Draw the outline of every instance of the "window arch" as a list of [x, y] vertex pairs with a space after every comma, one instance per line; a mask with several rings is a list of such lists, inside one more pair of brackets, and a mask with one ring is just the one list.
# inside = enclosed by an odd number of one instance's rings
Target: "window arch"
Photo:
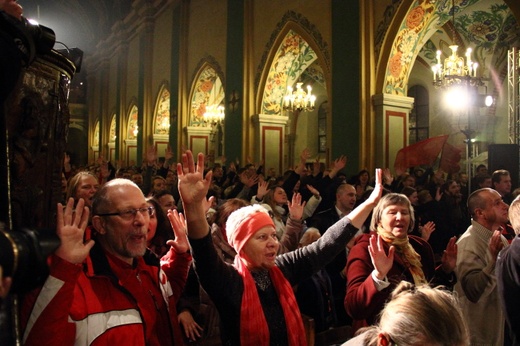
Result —
[[115, 142], [117, 138], [116, 127], [116, 114], [114, 113], [111, 118], [109, 133], [109, 143], [111, 143]]
[[409, 117], [409, 145], [429, 138], [429, 95], [427, 89], [424, 87], [419, 85], [415, 85], [408, 89], [408, 96], [414, 98], [414, 105]]
[[170, 93], [168, 89], [164, 86], [163, 86], [157, 100], [156, 106], [154, 128], [154, 134], [159, 135], [168, 135], [170, 126]]
[[208, 63], [204, 63], [195, 81], [191, 102], [190, 117], [189, 126], [205, 126], [203, 115], [206, 111], [206, 108], [210, 106], [218, 106], [224, 102], [225, 94], [222, 80], [216, 68], [215, 68]]
[[127, 131], [127, 139], [133, 140], [137, 139], [137, 135], [139, 130], [138, 125], [138, 110], [137, 106], [133, 105], [129, 113]]

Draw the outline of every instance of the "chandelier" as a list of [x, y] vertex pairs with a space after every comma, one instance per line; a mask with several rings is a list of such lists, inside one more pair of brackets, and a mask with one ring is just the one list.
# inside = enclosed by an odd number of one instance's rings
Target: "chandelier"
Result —
[[[462, 85], [477, 87], [484, 85], [482, 78], [477, 77], [477, 73], [478, 63], [471, 60], [472, 49], [468, 48], [465, 54], [465, 58], [457, 55], [458, 45], [453, 44], [448, 47], [451, 49], [451, 56], [448, 57], [441, 63], [441, 51], [437, 49], [436, 62], [432, 67], [433, 77], [433, 85], [438, 88], [445, 88], [453, 86]], [[452, 15], [453, 37], [456, 40], [455, 25], [455, 11], [454, 0], [452, 0]]]
[[217, 124], [222, 124], [225, 118], [224, 107], [223, 105], [211, 105], [206, 107], [206, 111], [203, 115], [203, 120], [208, 124], [216, 125]]
[[302, 88], [302, 82], [297, 82], [295, 91], [290, 85], [287, 89], [287, 93], [284, 97], [284, 110], [295, 111], [310, 111], [314, 110], [316, 96], [311, 94], [312, 89], [310, 85], [307, 86], [307, 93]]

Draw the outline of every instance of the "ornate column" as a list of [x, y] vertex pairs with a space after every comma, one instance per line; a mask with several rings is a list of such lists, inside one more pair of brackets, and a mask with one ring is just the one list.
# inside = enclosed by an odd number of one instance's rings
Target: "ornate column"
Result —
[[372, 97], [373, 105], [375, 109], [376, 136], [375, 141], [375, 153], [376, 167], [393, 169], [395, 158], [398, 151], [402, 148], [408, 145], [408, 139], [409, 135], [408, 128], [408, 121], [410, 112], [413, 107], [414, 99], [409, 97], [387, 94], [377, 94]]
[[257, 148], [254, 159], [257, 162], [264, 161], [266, 170], [270, 168], [274, 168], [278, 174], [282, 174], [285, 167], [284, 162], [288, 153], [285, 145], [286, 132], [286, 128], [289, 119], [287, 116], [275, 115], [255, 114], [252, 118], [255, 130], [254, 135], [254, 147]]
[[195, 155], [200, 152], [204, 153], [206, 155], [210, 154], [212, 135], [213, 131], [211, 127], [205, 127], [187, 126], [185, 128], [187, 139], [188, 145], [188, 149], [192, 151]]

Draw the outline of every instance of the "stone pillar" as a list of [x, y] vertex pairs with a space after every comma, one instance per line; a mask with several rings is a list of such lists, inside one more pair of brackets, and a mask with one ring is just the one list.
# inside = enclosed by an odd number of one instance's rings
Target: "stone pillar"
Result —
[[409, 97], [389, 94], [377, 94], [372, 97], [373, 105], [375, 109], [376, 126], [375, 151], [376, 167], [381, 168], [389, 168], [393, 170], [396, 154], [402, 148], [408, 145], [409, 138], [408, 121], [411, 109], [412, 111], [414, 99]]
[[286, 143], [286, 127], [289, 119], [287, 116], [258, 114], [252, 117], [253, 122], [255, 129], [254, 140], [255, 154], [254, 161], [257, 162], [264, 161], [266, 171], [271, 168], [275, 169], [278, 175], [281, 175], [287, 164], [287, 157], [288, 153]]
[[211, 127], [204, 127], [187, 126], [185, 129], [188, 141], [188, 149], [192, 151], [196, 156], [200, 151], [207, 156], [212, 154], [213, 147], [212, 144], [212, 139], [213, 131]]

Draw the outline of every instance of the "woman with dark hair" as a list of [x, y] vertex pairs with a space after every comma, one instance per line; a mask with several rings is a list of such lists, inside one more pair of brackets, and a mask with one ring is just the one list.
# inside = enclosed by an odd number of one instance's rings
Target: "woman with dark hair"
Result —
[[166, 244], [166, 240], [174, 239], [174, 234], [171, 226], [162, 208], [158, 201], [153, 198], [147, 198], [147, 204], [154, 207], [155, 211], [154, 215], [150, 216], [150, 219], [147, 237], [148, 248], [153, 252], [159, 257], [161, 257], [170, 249]]
[[390, 193], [382, 197], [373, 211], [370, 228], [371, 232], [360, 236], [348, 255], [346, 271], [347, 275], [347, 291], [345, 299], [345, 309], [354, 320], [353, 325], [354, 329], [374, 324], [378, 316], [396, 285], [403, 280], [419, 285], [434, 282], [438, 284], [453, 285], [455, 278], [453, 272], [456, 262], [457, 251], [454, 238], [451, 239], [442, 257], [442, 265], [435, 269], [434, 256], [430, 245], [421, 238], [408, 234], [413, 228], [415, 220], [409, 199], [403, 194]]
[[370, 186], [370, 175], [368, 171], [369, 170], [364, 169], [360, 171], [359, 171], [357, 175], [351, 180], [351, 184], [355, 187], [356, 191], [356, 196], [358, 201], [361, 201], [362, 198], [364, 193], [372, 189], [372, 186]]
[[[258, 194], [252, 198], [252, 203], [258, 203], [257, 196], [262, 196], [261, 205], [268, 210], [273, 219], [279, 240], [282, 240], [288, 228], [299, 228], [297, 239], [287, 249], [292, 250], [297, 248], [303, 226], [302, 222], [306, 219], [313, 215], [322, 199], [318, 190], [307, 184], [307, 189], [312, 193], [312, 197], [306, 202], [302, 202], [302, 198], [301, 194], [297, 192], [292, 194], [292, 203], [288, 198], [287, 194], [283, 188], [279, 186], [275, 186], [268, 189], [268, 182], [263, 182], [258, 185]], [[301, 214], [295, 215], [292, 209], [294, 203], [301, 204], [303, 208]]]

